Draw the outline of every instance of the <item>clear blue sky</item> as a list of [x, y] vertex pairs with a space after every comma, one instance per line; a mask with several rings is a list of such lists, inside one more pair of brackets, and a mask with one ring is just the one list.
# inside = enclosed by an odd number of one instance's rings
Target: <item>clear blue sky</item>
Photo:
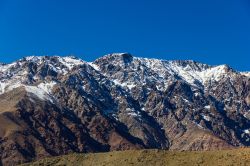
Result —
[[129, 52], [136, 56], [152, 58], [171, 59], [191, 59], [210, 64], [228, 64], [238, 70], [250, 70], [250, 4], [249, 0], [0, 0], [0, 61], [5, 62], [10, 62], [25, 56], [32, 55], [53, 55], [55, 54], [64, 56], [69, 54], [73, 54], [88, 61], [91, 61], [105, 54], [115, 52]]

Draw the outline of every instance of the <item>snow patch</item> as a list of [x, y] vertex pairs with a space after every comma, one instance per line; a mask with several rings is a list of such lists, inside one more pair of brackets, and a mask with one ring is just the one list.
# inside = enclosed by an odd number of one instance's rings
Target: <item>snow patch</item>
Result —
[[239, 74], [246, 76], [246, 77], [250, 77], [250, 72], [242, 72]]
[[207, 109], [210, 109], [211, 107], [212, 106], [208, 105], [203, 108]]
[[245, 133], [248, 134], [250, 133], [250, 130], [248, 129], [246, 129], [242, 131]]
[[45, 92], [46, 91], [44, 91], [41, 89], [35, 86], [25, 86], [25, 89], [26, 91], [35, 95], [39, 98], [43, 100], [46, 100], [48, 98]]
[[6, 83], [2, 82], [0, 82], [0, 94], [4, 93], [5, 91]]
[[10, 91], [14, 90], [14, 89], [22, 86], [23, 85], [19, 82], [16, 83], [11, 85], [9, 85], [6, 89], [6, 91]]
[[141, 115], [138, 111], [133, 110], [135, 109], [127, 108], [126, 111], [128, 115], [135, 117], [139, 117], [140, 119]]
[[203, 119], [207, 121], [210, 121], [211, 120], [209, 116], [203, 115], [202, 114]]
[[205, 128], [201, 126], [201, 125], [196, 122], [192, 122], [199, 128], [205, 130]]
[[61, 63], [64, 65], [70, 70], [75, 66], [84, 64], [85, 62], [81, 60], [74, 57], [59, 57], [58, 59], [60, 62]]
[[48, 101], [53, 102], [53, 100], [50, 94], [51, 94], [51, 90], [56, 83], [57, 82], [52, 82], [48, 83], [42, 83], [37, 86], [24, 86], [26, 91], [29, 93], [31, 93], [35, 95], [42, 100], [50, 100]]
[[186, 99], [182, 97], [182, 98], [184, 102], [189, 103], [189, 100]]
[[91, 62], [89, 63], [88, 64], [92, 67], [97, 71], [101, 71], [100, 70], [99, 66]]
[[16, 62], [13, 63], [1, 66], [0, 71], [0, 72], [4, 73], [8, 71], [9, 69], [17, 64]]
[[124, 86], [127, 86], [130, 90], [135, 87], [137, 86], [133, 84], [127, 84]]
[[136, 85], [132, 83], [128, 82], [120, 83], [119, 80], [114, 80], [113, 83], [114, 81], [115, 85], [119, 85], [119, 86], [123, 87], [127, 88], [126, 87], [130, 90], [135, 87], [136, 87]]
[[51, 94], [51, 91], [55, 84], [56, 86], [57, 83], [53, 81], [50, 82], [48, 83], [49, 82], [45, 83], [41, 83], [37, 86], [39, 89], [43, 89], [47, 94]]
[[18, 82], [5, 81], [7, 82], [0, 82], [0, 94], [2, 94], [6, 92], [10, 91], [23, 85], [21, 83], [17, 81]]

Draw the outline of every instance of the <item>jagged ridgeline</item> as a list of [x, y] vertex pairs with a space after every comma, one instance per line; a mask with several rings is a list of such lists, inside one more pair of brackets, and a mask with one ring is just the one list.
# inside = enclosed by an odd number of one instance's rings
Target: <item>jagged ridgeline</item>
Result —
[[53, 156], [77, 152], [102, 152], [118, 150], [156, 148], [160, 149], [183, 150], [208, 150], [250, 145], [250, 82], [249, 73], [240, 73], [226, 65], [212, 66], [191, 61], [167, 61], [154, 59], [138, 58], [126, 53], [106, 55], [92, 62], [87, 62], [74, 57], [45, 56], [41, 57], [27, 57], [10, 64], [0, 64], [0, 139], [1, 143], [0, 154], [2, 164], [9, 165], [32, 161], [48, 156]]

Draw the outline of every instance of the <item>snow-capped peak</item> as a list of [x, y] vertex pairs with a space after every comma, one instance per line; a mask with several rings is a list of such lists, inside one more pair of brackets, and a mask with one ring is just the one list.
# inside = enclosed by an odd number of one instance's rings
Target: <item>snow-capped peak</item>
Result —
[[27, 61], [35, 61], [40, 60], [44, 57], [40, 56], [29, 56], [22, 58]]
[[[206, 85], [210, 85], [211, 83], [215, 83], [222, 79], [222, 78], [227, 77], [229, 73], [233, 72], [229, 66], [225, 65], [213, 66], [193, 61], [194, 60], [165, 60], [144, 58], [138, 57], [134, 57], [127, 53], [122, 53], [118, 54], [110, 54], [100, 58], [89, 64], [97, 70], [102, 71], [103, 74], [109, 77], [114, 80], [121, 85], [128, 85], [136, 83], [145, 84], [147, 81], [152, 82], [157, 82], [157, 88], [165, 90], [171, 82], [177, 79], [183, 80], [189, 84], [196, 88], [202, 89], [206, 88]], [[126, 78], [126, 76], [119, 72], [123, 71], [131, 78]]]
[[[5, 65], [0, 66], [0, 72], [2, 75], [0, 78], [0, 93], [4, 93], [11, 86], [18, 85], [23, 83], [24, 78], [31, 77], [35, 80], [37, 77], [34, 73], [30, 75], [28, 66], [29, 62], [37, 64], [37, 69], [40, 70], [46, 64], [45, 70], [49, 69], [58, 74], [64, 75], [70, 72], [75, 66], [79, 66], [83, 64], [87, 64], [91, 66], [96, 70], [109, 77], [117, 84], [128, 87], [128, 89], [131, 89], [138, 83], [144, 84], [148, 80], [151, 82], [157, 82], [157, 88], [165, 90], [170, 82], [175, 79], [181, 79], [193, 86], [199, 88], [204, 88], [209, 83], [218, 81], [227, 75], [229, 68], [227, 65], [213, 66], [208, 65], [189, 60], [175, 60], [177, 61], [169, 60], [165, 60], [142, 58], [133, 57], [130, 53], [113, 53], [102, 57], [93, 62], [88, 63], [78, 58], [71, 56], [62, 57], [58, 56], [32, 56], [26, 57], [21, 60]], [[103, 71], [102, 70], [104, 65], [110, 65], [120, 67], [113, 70], [111, 76]], [[127, 70], [126, 73], [129, 72], [131, 78], [124, 79], [125, 75], [117, 74], [120, 70]], [[249, 73], [241, 73], [244, 75], [249, 76]]]
[[182, 79], [186, 81], [188, 83], [195, 86], [199, 86], [201, 84], [203, 85], [211, 81], [219, 81], [224, 75], [224, 74], [228, 72], [228, 68], [229, 68], [227, 65], [211, 66], [193, 61], [187, 60], [179, 61], [174, 61], [168, 60], [170, 61], [164, 60], [155, 59], [141, 58], [134, 58], [135, 61], [139, 61], [141, 65], [142, 64], [146, 66], [157, 73], [159, 76], [164, 77], [165, 73], [169, 73], [173, 76], [177, 76]]
[[[75, 57], [71, 56], [62, 57], [58, 56], [29, 56], [21, 59], [15, 62], [8, 64], [4, 65], [0, 65], [0, 94], [2, 94], [15, 88], [22, 86], [27, 86], [30, 84], [26, 82], [33, 82], [29, 80], [35, 80], [39, 79], [39, 76], [43, 81], [44, 74], [46, 75], [52, 71], [55, 73], [64, 75], [70, 72], [70, 69], [71, 71], [73, 67], [86, 63], [84, 61]], [[31, 63], [36, 64], [35, 70], [35, 74], [33, 68], [35, 67], [32, 67]], [[42, 89], [47, 90], [46, 88], [36, 87]], [[37, 73], [42, 73], [42, 75], [41, 75]], [[30, 71], [33, 70], [32, 72]]]
[[85, 64], [83, 63], [87, 63], [86, 62], [82, 60], [72, 56], [67, 56], [65, 57], [58, 57], [58, 60], [70, 70], [75, 66]]
[[185, 67], [183, 68], [182, 66], [174, 65], [173, 63], [169, 63], [171, 64], [168, 69], [182, 78], [187, 82], [192, 85], [196, 85], [196, 82], [199, 82], [203, 85], [210, 81], [219, 81], [227, 71], [227, 66], [225, 65], [216, 66], [207, 68], [201, 68], [200, 70], [196, 70], [189, 67], [191, 66]]

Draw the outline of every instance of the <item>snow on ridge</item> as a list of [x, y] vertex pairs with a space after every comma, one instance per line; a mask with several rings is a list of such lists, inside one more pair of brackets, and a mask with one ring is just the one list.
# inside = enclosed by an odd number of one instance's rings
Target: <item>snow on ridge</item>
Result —
[[25, 85], [19, 82], [13, 83], [4, 82], [0, 82], [0, 94], [2, 94], [10, 91], [16, 89], [14, 88], [24, 87], [27, 92], [35, 95], [39, 98], [43, 100], [48, 100], [52, 102], [53, 102], [51, 95], [52, 88], [57, 84], [56, 82], [52, 81], [50, 82], [43, 82], [37, 85]]
[[42, 56], [28, 56], [23, 58], [27, 61], [37, 61], [42, 59], [44, 57]]
[[186, 69], [179, 66], [172, 66], [172, 68], [174, 71], [176, 73], [183, 78], [184, 78], [184, 80], [193, 85], [195, 82], [196, 81], [200, 81], [203, 85], [208, 81], [212, 80], [217, 81], [219, 81], [222, 77], [227, 71], [226, 72], [226, 67], [225, 65], [222, 65], [218, 66], [207, 69], [201, 71], [197, 71], [193, 70], [189, 71], [185, 70]]
[[46, 91], [44, 91], [39, 88], [35, 86], [24, 86], [26, 91], [29, 93], [31, 93], [35, 95], [39, 98], [43, 100], [47, 99], [48, 98], [45, 92]]
[[67, 68], [72, 69], [74, 66], [82, 64], [86, 62], [78, 58], [71, 56], [64, 56], [66, 57], [58, 56], [28, 56], [16, 61], [9, 64], [1, 65], [0, 67], [0, 71], [4, 71], [11, 66], [12, 66], [18, 63], [23, 61], [24, 60], [30, 62], [34, 62], [40, 64], [43, 62], [45, 62], [43, 63], [49, 62], [50, 58], [57, 58], [59, 61], [60, 62], [66, 66]]
[[[0, 82], [0, 94], [13, 90], [15, 88], [22, 86], [22, 82], [27, 78], [28, 72], [24, 66], [25, 62], [33, 62], [38, 64], [39, 65], [43, 63], [47, 64], [51, 69], [59, 73], [61, 73], [65, 74], [75, 66], [80, 65], [85, 63], [84, 61], [74, 57], [62, 57], [56, 56], [50, 57], [46, 56], [29, 56], [12, 63], [0, 66], [0, 75], [1, 73]], [[53, 85], [44, 85], [40, 84], [39, 87], [45, 89], [48, 93], [48, 88], [52, 86]], [[54, 58], [58, 58], [59, 64], [54, 63], [54, 61], [50, 61], [51, 58]], [[68, 69], [62, 68], [60, 66], [60, 62], [64, 64], [67, 68]], [[41, 87], [41, 86], [43, 86], [45, 87]]]
[[11, 81], [0, 81], [0, 95], [4, 93], [12, 90], [21, 86], [23, 85], [21, 84], [20, 81], [13, 82]]
[[3, 73], [7, 71], [12, 67], [18, 63], [14, 62], [12, 63], [1, 66], [0, 67], [0, 72], [4, 72]]
[[38, 97], [39, 99], [44, 100], [50, 100], [48, 101], [53, 102], [53, 97], [52, 99], [51, 93], [53, 86], [57, 84], [56, 82], [52, 81], [50, 82], [45, 82], [41, 83], [36, 86], [34, 86], [22, 85], [24, 86], [26, 91], [29, 93], [31, 93]]
[[36, 56], [28, 56], [24, 58], [26, 59], [24, 60], [30, 61], [31, 60]]
[[[227, 73], [227, 69], [228, 69], [227, 65], [211, 66], [193, 61], [191, 60], [175, 61], [177, 60], [161, 60], [157, 59], [139, 58], [133, 58], [136, 60], [141, 62], [149, 68], [156, 72], [159, 76], [164, 77], [165, 73], [167, 72], [173, 75], [177, 75], [183, 79], [190, 84], [196, 86], [196, 81], [200, 82], [203, 86], [207, 81], [218, 81]], [[186, 66], [183, 66], [179, 63], [186, 63]]]
[[[226, 65], [213, 66], [193, 61], [194, 60], [166, 60], [149, 58], [133, 57], [132, 64], [131, 66], [136, 73], [136, 71], [139, 67], [146, 67], [153, 71], [156, 73], [155, 78], [159, 80], [159, 82], [164, 82], [165, 87], [167, 87], [166, 78], [167, 80], [166, 75], [171, 74], [174, 80], [174, 78], [177, 76], [185, 81], [191, 85], [198, 88], [204, 88], [206, 84], [212, 82], [216, 82], [223, 78], [228, 72], [228, 66]], [[99, 71], [100, 69], [98, 65], [94, 65], [94, 63], [89, 63], [93, 68]], [[126, 53], [121, 53], [117, 54], [116, 53], [112, 54], [109, 54], [103, 57], [109, 56], [122, 55]], [[114, 65], [123, 65], [118, 63]], [[119, 82], [119, 84], [123, 84], [123, 82]], [[170, 81], [172, 78], [168, 77]]]
[[47, 94], [51, 94], [51, 91], [54, 86], [54, 85], [58, 84], [54, 81], [50, 81], [52, 82], [48, 82], [46, 83], [44, 82], [39, 84], [37, 87], [41, 89], [47, 93]]
[[24, 85], [25, 89], [28, 93], [31, 93], [39, 98], [39, 99], [44, 100], [48, 100], [53, 103], [53, 99], [51, 95], [51, 91], [53, 87], [56, 83], [56, 82], [51, 81], [53, 82], [47, 83], [40, 83], [39, 85], [35, 86], [30, 86]]
[[5, 92], [6, 84], [7, 83], [1, 82], [0, 83], [0, 94], [3, 94]]
[[58, 58], [60, 63], [62, 63], [64, 65], [70, 70], [75, 66], [85, 64], [83, 63], [87, 63], [86, 62], [82, 60], [71, 56], [66, 56], [68, 57], [60, 57]]
[[[149, 68], [155, 72], [159, 76], [155, 79], [162, 79], [158, 81], [164, 81], [166, 73], [170, 73], [173, 77], [177, 76], [184, 80], [191, 85], [196, 86], [204, 85], [208, 82], [213, 81], [219, 81], [227, 72], [227, 66], [225, 65], [215, 66], [211, 66], [193, 61], [194, 60], [170, 60], [152, 59], [146, 58], [134, 57], [132, 62], [136, 65], [143, 65]], [[67, 67], [62, 69], [54, 64], [53, 63], [49, 64], [52, 69], [65, 74], [74, 67], [86, 63], [94, 68], [95, 70], [100, 71], [99, 66], [94, 64], [94, 62], [86, 62], [78, 58], [70, 56], [63, 57], [59, 56], [50, 56], [52, 57], [56, 57], [60, 63]], [[30, 61], [34, 61], [40, 64], [44, 61], [48, 63], [50, 58], [49, 57], [48, 61], [46, 56], [29, 56], [24, 59]], [[0, 72], [4, 73], [14, 65], [18, 63], [14, 61], [14, 63], [2, 66], [0, 66]], [[114, 54], [109, 54], [102, 57], [101, 58], [108, 56], [119, 56], [130, 53], [112, 53]], [[247, 72], [245, 75], [250, 76]]]
[[250, 72], [240, 72], [240, 74], [246, 76], [246, 77], [250, 77]]
[[92, 62], [88, 62], [89, 65], [97, 71], [100, 71], [100, 67]]
[[[63, 56], [65, 57], [59, 56], [49, 56], [49, 58], [57, 58], [61, 64], [62, 63], [64, 65], [70, 70], [75, 66], [80, 65], [85, 63], [86, 62], [76, 57], [72, 56]], [[29, 61], [34, 61], [36, 62], [44, 60], [46, 62], [48, 62], [47, 56], [29, 56], [24, 58]]]

